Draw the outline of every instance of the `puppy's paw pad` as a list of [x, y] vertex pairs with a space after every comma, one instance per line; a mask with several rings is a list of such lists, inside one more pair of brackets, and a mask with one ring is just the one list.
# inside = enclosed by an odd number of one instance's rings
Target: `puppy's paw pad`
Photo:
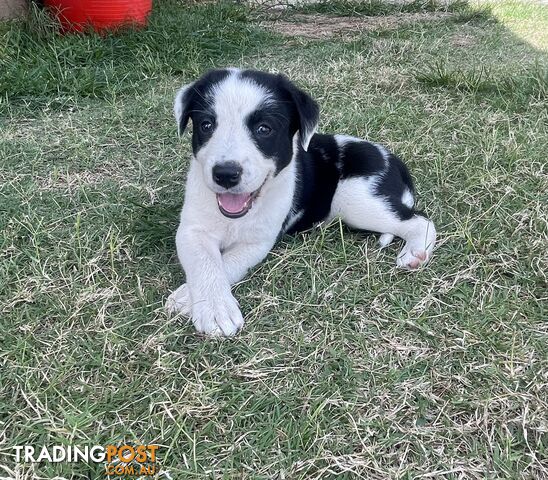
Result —
[[418, 249], [411, 250], [404, 248], [398, 256], [397, 261], [397, 267], [412, 271], [413, 270], [417, 270], [427, 262], [429, 258], [428, 252], [425, 250], [416, 250]]

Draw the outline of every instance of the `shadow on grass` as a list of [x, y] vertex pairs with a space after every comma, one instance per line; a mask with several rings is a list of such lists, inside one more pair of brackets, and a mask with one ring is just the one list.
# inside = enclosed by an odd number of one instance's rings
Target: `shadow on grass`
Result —
[[160, 203], [152, 205], [145, 205], [135, 201], [131, 202], [132, 218], [128, 226], [129, 233], [135, 238], [135, 244], [138, 255], [146, 255], [158, 251], [167, 252], [169, 256], [175, 252], [175, 247], [174, 236], [178, 226], [181, 207], [181, 203]]
[[156, 80], [162, 75], [181, 75], [188, 78], [231, 57], [235, 58], [267, 43], [271, 35], [251, 25], [248, 9], [240, 5], [226, 2], [189, 5], [172, 0], [155, 3], [148, 28], [141, 30], [130, 29], [112, 34], [100, 35], [95, 33], [59, 35], [57, 26], [41, 11], [36, 10], [28, 21], [0, 24], [0, 40], [3, 45], [0, 57], [0, 96], [11, 102], [27, 98], [35, 103], [38, 98], [55, 96], [94, 97], [106, 98], [125, 93], [133, 93], [143, 88], [143, 84]]
[[451, 65], [444, 60], [427, 64], [416, 70], [414, 74], [415, 78], [426, 87], [434, 88], [438, 87], [459, 92], [472, 94], [478, 98], [487, 100], [492, 104], [498, 103], [518, 109], [526, 108], [531, 100], [542, 102], [548, 101], [548, 69], [538, 63], [519, 72], [512, 76], [505, 76], [500, 72], [493, 72], [490, 68], [483, 65], [479, 65], [466, 68]]

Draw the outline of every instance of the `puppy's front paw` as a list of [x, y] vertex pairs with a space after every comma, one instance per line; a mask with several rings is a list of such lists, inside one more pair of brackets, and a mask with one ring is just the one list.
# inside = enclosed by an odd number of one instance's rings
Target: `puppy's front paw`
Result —
[[217, 336], [234, 336], [243, 325], [244, 321], [237, 302], [233, 295], [229, 293], [227, 295], [201, 301], [196, 301], [192, 307], [192, 320], [197, 331], [208, 335]]
[[192, 305], [188, 288], [186, 284], [183, 284], [173, 292], [169, 296], [166, 302], [165, 308], [169, 313], [173, 315], [179, 313], [187, 317], [191, 315], [191, 309]]

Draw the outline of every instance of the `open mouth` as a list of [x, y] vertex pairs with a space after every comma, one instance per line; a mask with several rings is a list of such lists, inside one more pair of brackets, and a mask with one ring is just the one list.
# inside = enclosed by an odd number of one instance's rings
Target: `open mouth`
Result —
[[216, 194], [217, 202], [220, 210], [223, 215], [229, 218], [239, 218], [243, 216], [251, 209], [253, 202], [259, 194], [262, 187], [262, 184], [261, 187], [252, 193], [246, 193], [236, 194], [228, 192]]

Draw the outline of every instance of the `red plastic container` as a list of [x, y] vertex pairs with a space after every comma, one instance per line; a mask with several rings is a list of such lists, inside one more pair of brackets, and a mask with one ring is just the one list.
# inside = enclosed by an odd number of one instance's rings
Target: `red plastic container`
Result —
[[90, 27], [99, 32], [118, 28], [122, 26], [132, 25], [137, 26], [145, 26], [152, 7], [152, 0], [45, 0], [44, 5], [48, 8], [57, 16], [61, 23], [63, 31], [67, 32], [82, 31]]

